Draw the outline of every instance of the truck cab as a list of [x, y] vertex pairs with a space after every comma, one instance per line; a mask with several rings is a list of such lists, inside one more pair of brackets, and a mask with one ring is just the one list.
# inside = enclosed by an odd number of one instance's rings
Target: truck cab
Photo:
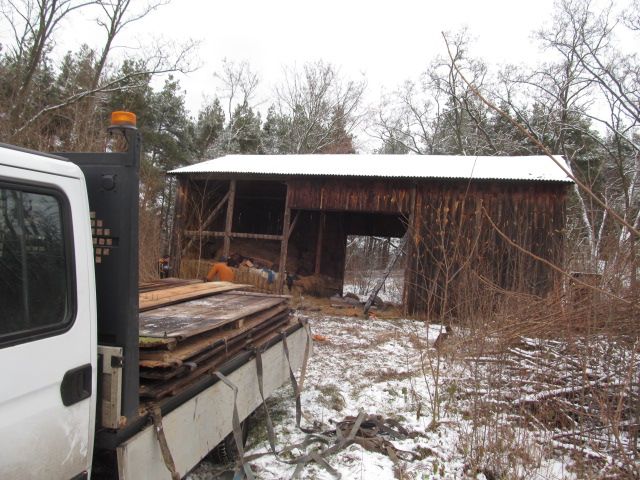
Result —
[[[311, 341], [307, 326], [288, 317], [266, 334], [264, 325], [254, 340], [246, 337], [224, 361], [196, 365], [203, 373], [172, 394], [149, 401], [141, 396], [139, 352], [138, 235], [138, 209], [140, 138], [134, 122], [126, 115], [108, 129], [119, 151], [49, 155], [9, 146], [0, 146], [0, 361], [3, 386], [0, 390], [0, 478], [90, 478], [94, 456], [107, 458], [108, 477], [125, 479], [182, 477], [233, 431], [233, 416], [242, 421], [262, 403], [261, 384], [266, 396], [284, 383], [309, 355]], [[261, 355], [264, 372], [257, 367], [256, 354]], [[222, 373], [228, 383], [219, 380]]]
[[[0, 478], [74, 478], [89, 471], [94, 438], [97, 350], [96, 307], [91, 230], [87, 221], [89, 210], [84, 177], [79, 167], [62, 159], [4, 146], [0, 150], [0, 359], [3, 386], [0, 393]], [[20, 462], [6, 461], [23, 458]]]

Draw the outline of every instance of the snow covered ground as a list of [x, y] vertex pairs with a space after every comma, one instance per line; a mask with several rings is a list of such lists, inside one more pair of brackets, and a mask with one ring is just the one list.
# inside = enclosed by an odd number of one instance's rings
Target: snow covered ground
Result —
[[[352, 275], [348, 275], [343, 288], [343, 293], [352, 293], [356, 295], [364, 302], [367, 300], [376, 283], [382, 277], [383, 271], [371, 272], [369, 277], [355, 279]], [[397, 304], [401, 303], [404, 285], [404, 271], [398, 270], [391, 273], [384, 283], [381, 289], [378, 293], [378, 297], [382, 300], [387, 303]]]
[[[561, 450], [554, 449], [545, 433], [530, 430], [510, 421], [509, 416], [490, 412], [486, 419], [473, 418], [472, 399], [463, 393], [469, 379], [465, 368], [434, 349], [433, 343], [443, 329], [439, 326], [408, 320], [382, 320], [328, 316], [321, 313], [306, 314], [317, 337], [302, 394], [303, 426], [322, 424], [322, 430], [330, 430], [347, 416], [356, 416], [360, 411], [394, 419], [411, 432], [410, 438], [399, 440], [388, 438], [397, 449], [413, 452], [417, 458], [412, 461], [399, 460], [395, 462], [386, 454], [368, 451], [356, 443], [327, 458], [328, 463], [345, 479], [475, 479], [512, 478], [557, 480], [579, 478], [568, 470], [572, 463]], [[303, 441], [306, 435], [295, 426], [295, 404], [291, 385], [284, 385], [267, 402], [274, 421], [278, 451]], [[290, 479], [295, 468], [269, 453], [250, 463], [257, 479]], [[269, 451], [263, 412], [259, 411], [248, 441], [248, 455]], [[313, 462], [305, 467], [300, 478], [319, 479], [336, 478]], [[213, 465], [205, 461], [189, 476], [193, 480], [217, 479]], [[300, 449], [282, 456], [286, 461], [305, 452]], [[480, 458], [488, 461], [471, 462]]]

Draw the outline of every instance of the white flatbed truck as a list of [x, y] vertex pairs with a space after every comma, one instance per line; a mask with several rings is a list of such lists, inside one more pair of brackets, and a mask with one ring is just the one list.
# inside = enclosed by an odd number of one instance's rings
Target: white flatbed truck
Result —
[[[126, 147], [119, 152], [49, 155], [8, 146], [0, 146], [0, 368], [2, 383], [0, 390], [0, 479], [74, 479], [91, 478], [93, 460], [99, 457], [106, 470], [101, 477], [135, 480], [183, 477], [231, 432], [235, 392], [211, 373], [177, 394], [158, 401], [156, 407], [161, 416], [164, 437], [174, 469], [173, 476], [161, 445], [161, 439], [139, 397], [138, 266], [138, 208], [140, 141], [138, 131], [126, 115], [109, 128], [110, 135], [124, 139]], [[290, 360], [286, 359], [284, 342], [279, 338], [266, 345], [262, 354], [264, 394], [268, 396], [289, 378], [290, 368], [299, 369], [310, 346], [308, 330], [301, 325], [284, 333]], [[237, 412], [241, 421], [261, 405], [255, 357], [251, 351], [243, 351], [218, 368], [238, 389]]]

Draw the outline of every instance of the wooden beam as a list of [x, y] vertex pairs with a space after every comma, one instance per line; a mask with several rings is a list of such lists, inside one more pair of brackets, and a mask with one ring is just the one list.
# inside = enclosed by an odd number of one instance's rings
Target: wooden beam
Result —
[[319, 222], [317, 242], [316, 247], [315, 267], [314, 274], [319, 274], [320, 273], [322, 253], [322, 246], [324, 230], [324, 227], [326, 216], [325, 212], [321, 212]]
[[410, 197], [410, 211], [408, 227], [407, 228], [411, 230], [410, 235], [413, 235], [415, 228], [415, 222], [416, 220], [415, 215], [416, 203], [417, 187], [414, 185], [411, 190]]
[[[228, 235], [233, 238], [242, 238], [251, 239], [270, 240], [281, 241], [283, 237], [282, 235], [259, 234], [255, 233], [230, 232]], [[183, 232], [186, 237], [196, 238], [200, 236], [212, 238], [225, 238], [227, 234], [226, 232], [218, 231], [206, 231], [191, 230]]]
[[297, 211], [293, 220], [291, 223], [288, 234], [288, 236], [287, 238], [289, 239], [291, 235], [294, 230], [297, 223], [298, 219], [300, 215], [300, 211]]
[[[415, 290], [419, 288], [415, 274], [417, 266], [414, 262], [417, 258], [415, 241], [416, 223], [420, 220], [416, 218], [417, 188], [414, 184], [411, 190], [410, 205], [410, 213], [407, 226], [408, 240], [406, 244], [407, 251], [405, 256], [406, 262], [404, 275], [403, 296], [403, 314], [407, 315], [410, 313], [414, 313], [415, 307], [414, 303], [415, 299]], [[409, 289], [414, 289], [413, 295], [410, 295]]]
[[290, 230], [290, 222], [291, 210], [289, 206], [290, 202], [291, 191], [287, 183], [287, 190], [285, 204], [282, 236], [277, 283], [277, 292], [282, 294], [284, 285], [287, 255], [288, 251], [288, 242]]
[[236, 184], [236, 180], [230, 180], [229, 193], [228, 191], [229, 197], [227, 203], [226, 221], [225, 226], [225, 231], [223, 251], [223, 256], [227, 258], [229, 257], [230, 251], [231, 232], [234, 209], [235, 200]]
[[[228, 200], [231, 192], [227, 192], [225, 195], [205, 220], [200, 227], [200, 230], [206, 230], [209, 226], [215, 219], [221, 210]], [[185, 248], [183, 249], [182, 254], [185, 255], [189, 249], [193, 244], [197, 236], [192, 236]]]
[[176, 198], [175, 214], [175, 218], [171, 245], [169, 253], [170, 257], [170, 271], [172, 276], [178, 277], [180, 273], [181, 260], [182, 254], [183, 229], [185, 225], [185, 217], [187, 209], [187, 203], [189, 199], [189, 181], [181, 176], [177, 176], [178, 182], [178, 186]]

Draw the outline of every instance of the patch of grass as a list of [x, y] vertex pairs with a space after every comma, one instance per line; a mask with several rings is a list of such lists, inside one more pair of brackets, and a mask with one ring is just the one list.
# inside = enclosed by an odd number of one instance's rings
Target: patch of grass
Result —
[[413, 449], [417, 456], [417, 459], [422, 460], [428, 457], [436, 455], [433, 449], [427, 446], [425, 446], [418, 444]]
[[355, 336], [359, 336], [362, 334], [362, 330], [361, 326], [354, 324], [350, 325], [347, 325], [341, 326], [342, 332], [345, 334]]
[[354, 399], [358, 399], [364, 390], [371, 386], [371, 383], [367, 381], [352, 381], [350, 385], [350, 396], [354, 398]]
[[406, 337], [413, 348], [418, 351], [423, 351], [429, 347], [426, 335], [424, 337], [414, 332], [407, 334]]
[[371, 339], [369, 345], [370, 348], [374, 348], [396, 338], [397, 333], [393, 331], [386, 331], [375, 334]]
[[[251, 418], [250, 428], [247, 440], [247, 448], [254, 448], [258, 445], [268, 440], [266, 415], [263, 407], [259, 407], [254, 413]], [[287, 401], [291, 401], [291, 399], [285, 398], [272, 397], [267, 399], [266, 404], [274, 426], [284, 424], [285, 419], [290, 415], [290, 411], [287, 405]]]
[[316, 387], [322, 396], [320, 398], [320, 403], [329, 409], [337, 411], [342, 411], [346, 405], [345, 399], [340, 390], [335, 384], [328, 384]]
[[384, 383], [390, 381], [400, 381], [415, 377], [419, 374], [419, 370], [409, 371], [400, 371], [396, 369], [388, 368], [386, 369], [369, 369], [363, 372], [363, 375], [368, 378], [374, 383]]
[[398, 397], [400, 396], [400, 392], [399, 394], [398, 390], [391, 386], [389, 386], [383, 389], [383, 391], [387, 393], [389, 396], [394, 397]]

